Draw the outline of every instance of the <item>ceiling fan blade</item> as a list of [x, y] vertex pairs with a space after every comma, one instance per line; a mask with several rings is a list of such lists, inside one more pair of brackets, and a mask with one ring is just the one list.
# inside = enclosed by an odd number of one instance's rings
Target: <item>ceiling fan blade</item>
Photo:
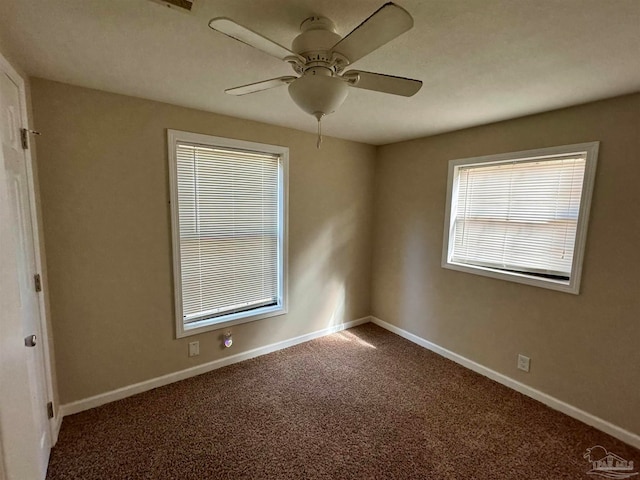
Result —
[[288, 57], [295, 57], [304, 61], [304, 59], [288, 49], [265, 37], [241, 25], [226, 17], [217, 17], [209, 21], [209, 27], [214, 30], [224, 34], [232, 38], [277, 58], [284, 60]]
[[244, 95], [260, 91], [269, 89], [288, 84], [294, 81], [298, 77], [292, 76], [285, 76], [276, 78], [227, 89], [226, 88], [225, 93], [238, 96]]
[[412, 28], [413, 24], [413, 19], [407, 11], [392, 2], [387, 2], [334, 46], [331, 50], [344, 56], [352, 63], [363, 57]]
[[354, 87], [359, 88], [408, 97], [412, 96], [418, 92], [422, 85], [422, 81], [401, 77], [381, 74], [356, 70], [351, 70], [343, 74], [343, 78], [347, 79], [350, 85]]

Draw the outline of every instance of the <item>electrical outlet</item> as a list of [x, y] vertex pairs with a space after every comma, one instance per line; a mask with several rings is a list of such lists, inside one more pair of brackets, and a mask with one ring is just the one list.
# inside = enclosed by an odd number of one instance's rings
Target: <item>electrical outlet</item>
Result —
[[199, 356], [199, 341], [189, 342], [189, 357]]
[[517, 368], [526, 372], [529, 372], [530, 368], [530, 358], [521, 354], [518, 354]]

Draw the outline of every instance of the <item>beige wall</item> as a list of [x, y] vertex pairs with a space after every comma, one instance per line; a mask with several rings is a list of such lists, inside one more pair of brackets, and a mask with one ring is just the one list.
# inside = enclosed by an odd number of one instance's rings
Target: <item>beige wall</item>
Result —
[[[321, 150], [315, 150], [315, 136], [289, 129], [38, 79], [31, 80], [36, 127], [43, 134], [38, 140], [40, 177], [60, 399], [64, 404], [240, 352], [322, 329], [332, 324], [353, 320], [369, 314], [371, 232], [375, 147], [326, 137]], [[290, 150], [289, 183], [289, 314], [233, 327], [234, 345], [230, 350], [221, 350], [220, 330], [176, 340], [174, 323], [166, 128], [288, 146]], [[200, 340], [200, 357], [188, 358], [187, 342]]]
[[[640, 433], [640, 231], [640, 93], [591, 104], [379, 148], [376, 165], [374, 248], [372, 272], [372, 313], [379, 318], [635, 433]], [[440, 268], [441, 260], [448, 160], [453, 159], [591, 141], [601, 141], [585, 256], [581, 292], [578, 296]], [[518, 352], [531, 356], [531, 372], [527, 374], [515, 369]]]

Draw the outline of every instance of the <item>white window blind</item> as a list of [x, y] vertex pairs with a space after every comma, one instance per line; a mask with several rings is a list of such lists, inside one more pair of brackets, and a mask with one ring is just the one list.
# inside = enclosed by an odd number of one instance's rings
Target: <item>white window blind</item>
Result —
[[201, 320], [278, 304], [280, 293], [279, 279], [280, 171], [280, 156], [276, 154], [231, 149], [178, 141], [176, 147], [177, 190], [179, 219], [179, 237], [183, 322], [187, 324]]
[[451, 257], [453, 262], [501, 269], [568, 280], [571, 272], [586, 162], [586, 154], [565, 157], [516, 161], [507, 163], [466, 165], [458, 168], [457, 190], [455, 200], [453, 250]]

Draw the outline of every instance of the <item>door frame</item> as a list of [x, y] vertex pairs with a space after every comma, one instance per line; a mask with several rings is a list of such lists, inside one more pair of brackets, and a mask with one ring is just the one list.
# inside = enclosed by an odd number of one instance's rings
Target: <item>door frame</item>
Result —
[[[41, 277], [42, 289], [38, 296], [40, 333], [42, 337], [40, 342], [43, 348], [42, 356], [46, 393], [48, 401], [54, 402], [54, 390], [52, 370], [53, 358], [53, 347], [50, 342], [51, 334], [48, 327], [49, 323], [46, 298], [48, 294], [48, 284], [43, 267], [43, 254], [41, 246], [40, 218], [35, 185], [33, 148], [36, 143], [29, 138], [29, 148], [24, 150], [26, 164], [29, 199], [30, 218], [33, 235], [33, 244], [36, 268]], [[18, 86], [20, 106], [20, 127], [29, 130], [29, 119], [27, 105], [26, 87], [24, 79], [5, 57], [0, 53], [0, 73], [4, 73]], [[61, 423], [60, 409], [54, 403], [54, 416], [48, 420], [51, 448], [56, 444]], [[41, 408], [47, 408], [45, 403]]]

